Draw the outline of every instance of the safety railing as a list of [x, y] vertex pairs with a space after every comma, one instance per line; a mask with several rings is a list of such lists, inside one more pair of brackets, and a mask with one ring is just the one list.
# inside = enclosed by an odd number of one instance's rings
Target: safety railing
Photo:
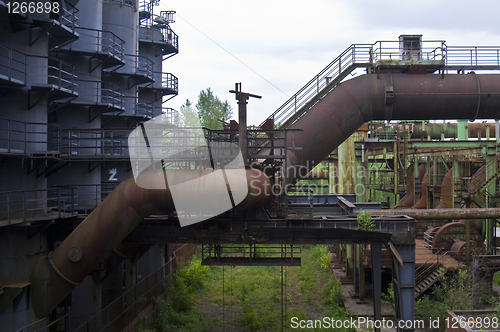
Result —
[[135, 104], [134, 115], [136, 116], [145, 118], [150, 119], [154, 116], [154, 110], [153, 101], [146, 98], [136, 98]]
[[86, 98], [90, 104], [96, 104], [103, 103], [114, 108], [124, 109], [124, 95], [122, 92], [122, 87], [110, 82], [104, 81], [76, 80], [76, 83], [79, 88], [79, 94], [80, 98], [76, 99], [75, 102], [80, 103], [84, 103]]
[[408, 45], [402, 46], [400, 41], [377, 41], [373, 45], [372, 55], [373, 53], [373, 64], [382, 61], [441, 61], [445, 59], [446, 55], [446, 46], [444, 41], [415, 41], [413, 45]]
[[[400, 41], [378, 41], [373, 44], [354, 44], [349, 47], [275, 111], [267, 119], [274, 119], [275, 123], [287, 126], [291, 125], [304, 112], [311, 108], [314, 104], [339, 83], [353, 70], [357, 67], [374, 67], [377, 63], [391, 61], [420, 61], [421, 63], [430, 62], [435, 65], [442, 65], [443, 69], [469, 68], [478, 70], [485, 69], [500, 69], [500, 47], [461, 47], [447, 46], [444, 41], [417, 41], [418, 45], [403, 46]], [[327, 86], [331, 87], [328, 91], [322, 90]], [[263, 125], [265, 121], [258, 126]]]
[[79, 157], [95, 157], [99, 158], [128, 157], [128, 139], [131, 129], [67, 129], [62, 130], [60, 151], [61, 158], [68, 159]]
[[72, 215], [78, 211], [89, 212], [99, 205], [119, 184], [120, 181], [95, 184], [56, 185], [51, 188], [43, 189], [10, 191], [0, 192], [0, 224], [10, 224], [15, 221], [22, 221], [51, 218], [60, 218], [68, 214]]
[[74, 204], [73, 209], [75, 211], [81, 211], [83, 210], [90, 211], [96, 207], [121, 183], [117, 181], [115, 182], [108, 182], [96, 184], [59, 185], [53, 185], [54, 190], [49, 190], [49, 199], [54, 199], [60, 196], [69, 197], [73, 197]]
[[[175, 126], [179, 126], [180, 124], [180, 119], [179, 112], [176, 110], [172, 108], [164, 108], [162, 107], [160, 112], [157, 112], [161, 114], [162, 114], [165, 120], [164, 121], [169, 124]], [[157, 114], [156, 111], [156, 107], [155, 110], [155, 114]]]
[[23, 53], [4, 45], [0, 44], [0, 79], [21, 84], [25, 84], [26, 80], [26, 55]]
[[28, 332], [57, 331], [61, 331], [60, 327], [68, 326], [69, 322], [69, 314], [65, 314], [59, 317], [55, 320], [49, 323], [49, 318], [43, 318], [15, 331], [16, 332]]
[[60, 218], [67, 213], [73, 214], [75, 205], [74, 194], [70, 191], [57, 189], [39, 189], [11, 191], [0, 192], [0, 222], [9, 225], [17, 221], [24, 222], [28, 220], [35, 220], [38, 218]]
[[110, 2], [118, 3], [120, 4], [129, 6], [135, 8], [133, 9], [137, 9], [137, 0], [107, 0], [105, 1]]
[[117, 108], [124, 108], [124, 96], [122, 93], [122, 88], [119, 86], [110, 82], [101, 82], [100, 93], [100, 102], [105, 103]]
[[[196, 254], [196, 245], [185, 244], [171, 253], [169, 261], [164, 265], [144, 278], [118, 298], [106, 307], [96, 314], [88, 319], [85, 323], [73, 330], [75, 332], [102, 331], [101, 332], [121, 331], [131, 324], [133, 320], [154, 302], [154, 299], [164, 293], [168, 286], [168, 278], [177, 271], [177, 267], [182, 265], [181, 263], [186, 261], [191, 257]], [[46, 330], [42, 330], [39, 332], [46, 332]]]
[[143, 56], [137, 56], [136, 59], [137, 62], [136, 71], [137, 74], [142, 75], [149, 77], [153, 77], [153, 68], [154, 62], [148, 58]]
[[[48, 57], [28, 55], [27, 74], [28, 78], [33, 77], [31, 82], [33, 86], [43, 85], [46, 84], [55, 86], [59, 89], [65, 90], [70, 93], [74, 94], [77, 86], [76, 79], [77, 81], [76, 67], [54, 57]], [[29, 61], [30, 59], [35, 61]]]
[[75, 30], [78, 26], [77, 21], [78, 23], [78, 18], [76, 14], [79, 12], [79, 9], [72, 5], [66, 1], [66, 6], [59, 6], [59, 11], [60, 9], [59, 15], [57, 19], [60, 23], [68, 28], [72, 31], [76, 31]]
[[[359, 66], [365, 66], [372, 63], [372, 44], [353, 44], [343, 52], [297, 92], [295, 95], [290, 98], [273, 113], [267, 118], [274, 119], [275, 124], [282, 124], [286, 121], [328, 85], [336, 79], [343, 76], [346, 72], [351, 72], [354, 67]], [[264, 122], [258, 127], [263, 127]]]
[[[147, 18], [140, 21], [139, 38], [142, 41], [148, 41], [154, 43], [163, 43], [167, 45], [172, 47], [174, 51], [178, 52], [178, 36], [167, 23], [171, 23], [171, 19], [169, 22], [168, 14], [166, 18], [148, 13], [144, 16]], [[161, 12], [166, 13], [175, 14], [175, 12]]]
[[104, 70], [107, 72], [112, 72], [122, 74], [128, 74], [141, 76], [149, 78], [151, 81], [153, 78], [153, 68], [154, 62], [148, 58], [144, 56], [140, 56], [128, 54], [123, 55], [123, 61], [125, 62], [125, 66], [121, 67], [115, 67]]
[[[157, 74], [161, 74], [161, 88], [170, 90], [176, 94], [178, 93], [178, 78], [172, 74], [170, 73], [163, 72], [161, 73], [154, 73]], [[157, 84], [153, 84], [154, 87]]]
[[17, 153], [26, 154], [38, 152], [58, 151], [58, 143], [53, 141], [54, 136], [49, 134], [52, 132], [60, 132], [60, 126], [56, 125], [49, 125], [46, 123], [38, 123], [26, 122], [0, 118], [0, 153]]
[[176, 95], [178, 92], [178, 78], [171, 73], [161, 72], [153, 72], [153, 76], [154, 82], [148, 83], [141, 86], [141, 89], [152, 89], [161, 90], [165, 94], [172, 94]]
[[440, 268], [442, 264], [442, 260], [444, 256], [449, 255], [449, 252], [442, 249], [440, 249], [435, 253], [423, 264], [418, 267], [415, 271], [415, 285], [418, 285]]
[[493, 158], [484, 165], [472, 176], [468, 190], [470, 197], [477, 195], [481, 191], [482, 191], [489, 182], [500, 175], [500, 153]]
[[[108, 53], [119, 60], [123, 60], [124, 54], [124, 47], [125, 41], [110, 31], [93, 29], [80, 27], [75, 27], [76, 30], [80, 36], [80, 40], [85, 41], [85, 46], [86, 50], [91, 49]], [[62, 49], [71, 49], [75, 47], [74, 44], [70, 44], [61, 48]]]
[[500, 47], [496, 46], [446, 46], [446, 69], [473, 69], [477, 70], [484, 69], [500, 69]]

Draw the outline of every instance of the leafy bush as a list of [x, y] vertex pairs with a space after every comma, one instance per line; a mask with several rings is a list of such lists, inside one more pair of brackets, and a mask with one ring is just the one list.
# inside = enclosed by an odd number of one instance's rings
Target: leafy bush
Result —
[[371, 215], [370, 215], [366, 212], [363, 210], [361, 210], [357, 217], [358, 226], [358, 230], [361, 230], [370, 231], [375, 227], [375, 223], [372, 219]]
[[[427, 323], [431, 318], [434, 319], [439, 318], [442, 323], [445, 317], [446, 310], [450, 307], [445, 303], [433, 300], [425, 294], [421, 299], [417, 300], [415, 307], [415, 319], [423, 320]], [[445, 331], [445, 324], [441, 323], [439, 328], [433, 329], [429, 329], [429, 331]]]
[[445, 303], [453, 310], [472, 310], [472, 278], [471, 273], [467, 270], [459, 270], [453, 278], [442, 278], [440, 285], [435, 286], [433, 293], [433, 295], [437, 302]]
[[153, 331], [158, 332], [167, 332], [174, 331], [179, 332], [206, 331], [214, 324], [215, 320], [207, 322], [203, 322], [203, 312], [194, 306], [196, 303], [196, 296], [204, 287], [210, 279], [210, 272], [207, 266], [201, 266], [201, 259], [193, 259], [170, 279], [170, 286], [165, 297], [157, 298], [155, 302], [157, 308], [153, 318], [154, 327]]
[[245, 302], [243, 306], [243, 312], [237, 315], [236, 320], [236, 324], [243, 328], [246, 331], [256, 331], [261, 330], [269, 326], [269, 322], [267, 316], [260, 314], [258, 316], [253, 307], [249, 302]]

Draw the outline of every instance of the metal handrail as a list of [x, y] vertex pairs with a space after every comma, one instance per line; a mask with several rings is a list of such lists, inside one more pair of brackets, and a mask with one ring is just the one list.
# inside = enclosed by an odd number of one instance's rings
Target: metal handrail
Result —
[[0, 192], [0, 220], [7, 220], [7, 224], [11, 225], [13, 220], [20, 220], [24, 222], [31, 218], [42, 216], [53, 210], [57, 211], [58, 218], [61, 218], [63, 213], [73, 213], [75, 205], [74, 200], [74, 193], [68, 193], [57, 190], [51, 198], [49, 194], [53, 189], [34, 189], [30, 190], [21, 190]]
[[133, 9], [137, 9], [137, 0], [105, 0], [109, 2], [119, 3], [123, 5], [125, 5], [135, 8]]
[[[449, 252], [447, 251], [443, 253], [444, 249], [445, 248], [441, 248], [432, 256], [418, 268], [415, 271], [415, 284], [417, 284], [424, 280], [426, 278], [441, 266], [440, 258], [445, 256], [449, 254]], [[436, 259], [436, 262], [433, 263], [429, 265], [426, 264], [431, 260], [433, 260]]]
[[153, 116], [154, 107], [153, 106], [153, 101], [146, 98], [136, 98], [135, 104], [134, 115], [137, 116], [142, 116], [142, 117], [151, 119]]
[[80, 156], [93, 157], [91, 156], [106, 157], [115, 156], [124, 157], [128, 157], [128, 146], [127, 139], [132, 129], [67, 129], [62, 130], [61, 145], [61, 157], [65, 159]]
[[6, 76], [9, 81], [17, 80], [19, 83], [24, 84], [26, 81], [26, 54], [23, 53], [5, 45], [0, 44], [0, 75]]
[[[145, 29], [139, 29], [139, 38], [142, 40], [147, 40], [159, 43], [159, 42], [164, 43], [173, 47], [178, 51], [178, 36], [172, 29], [169, 25], [165, 24], [146, 24], [141, 21], [140, 27]], [[162, 38], [161, 40], [155, 40], [151, 29], [155, 29], [161, 32]]]
[[124, 108], [124, 95], [122, 92], [122, 87], [110, 82], [101, 82], [100, 93], [102, 103], [107, 103], [114, 106], [118, 108]]
[[478, 70], [483, 69], [497, 69], [500, 65], [500, 46], [447, 46], [446, 51], [446, 67], [449, 69], [453, 69], [459, 67], [474, 69]]
[[78, 207], [96, 207], [118, 186], [120, 182], [106, 182], [95, 184], [55, 185], [51, 188], [41, 189], [22, 190], [6, 191], [0, 192], [0, 221], [6, 221], [9, 226], [15, 220], [27, 221], [27, 219], [40, 217], [54, 211], [59, 219], [65, 214], [74, 214]]
[[136, 69], [136, 73], [150, 77], [154, 76], [153, 75], [153, 68], [154, 62], [148, 58], [144, 56], [137, 56], [137, 60], [136, 65], [137, 63]]
[[[61, 6], [59, 7], [60, 11], [60, 14], [57, 20], [63, 25], [69, 28], [73, 31], [79, 26], [77, 24], [78, 18], [76, 15], [79, 11], [79, 9], [69, 4], [66, 6]], [[70, 7], [70, 9], [69, 10], [65, 7]]]
[[468, 188], [468, 192], [471, 197], [476, 195], [480, 192], [485, 188], [485, 184], [489, 183], [492, 179], [496, 178], [500, 172], [500, 152], [496, 156], [489, 161], [482, 167], [471, 177], [470, 184]]
[[[76, 27], [75, 30], [80, 34], [80, 38], [85, 37], [92, 41], [86, 41], [87, 50], [90, 45], [94, 45], [97, 51], [107, 52], [119, 60], [123, 60], [124, 54], [124, 47], [125, 41], [112, 32], [111, 31], [94, 29], [81, 27]], [[61, 48], [62, 49], [71, 49], [75, 44], [70, 44]]]
[[194, 246], [186, 252], [180, 255], [175, 254], [179, 251], [184, 251], [190, 244], [185, 244], [173, 252], [172, 251], [170, 260], [162, 266], [138, 282], [110, 304], [91, 317], [84, 323], [76, 328], [73, 332], [122, 330], [149, 305], [153, 303], [154, 298], [162, 294], [168, 285], [168, 277], [177, 271], [177, 267], [184, 261], [196, 254], [196, 246]]
[[418, 42], [418, 51], [410, 50], [404, 50], [401, 46], [401, 41], [378, 41], [373, 44], [373, 64], [380, 61], [409, 60], [416, 61], [414, 60], [433, 61], [443, 61], [446, 56], [446, 46], [444, 41], [434, 41], [422, 41]]
[[50, 137], [52, 133], [60, 132], [60, 126], [46, 123], [26, 122], [2, 118], [0, 118], [0, 152], [13, 153], [21, 153], [25, 154], [35, 152], [58, 151], [59, 146], [58, 142], [52, 142]]
[[163, 72], [161, 75], [162, 87], [174, 90], [177, 94], [178, 91], [178, 78], [174, 75], [170, 73]]
[[179, 118], [180, 116], [178, 111], [172, 108], [160, 106], [161, 107], [153, 107], [154, 113], [154, 114], [158, 114], [158, 116], [162, 116], [162, 123], [164, 123], [177, 127], [179, 124], [180, 119]]
[[[27, 77], [36, 77], [35, 82], [29, 82], [33, 85], [42, 84], [50, 84], [58, 86], [60, 88], [69, 90], [69, 92], [74, 93], [77, 86], [76, 79], [77, 81], [76, 67], [59, 59], [60, 58], [32, 55], [27, 55], [28, 58], [37, 58], [46, 59], [47, 63], [36, 65], [28, 62], [27, 67]], [[37, 73], [42, 72], [41, 75]]]
[[[472, 68], [479, 70], [500, 69], [500, 47], [493, 46], [479, 47], [465, 47], [447, 46], [444, 41], [419, 41], [419, 51], [404, 51], [399, 41], [378, 41], [373, 44], [353, 44], [345, 50], [274, 112], [267, 119], [274, 119], [276, 124], [291, 124], [286, 122], [300, 110], [304, 108], [303, 112], [312, 107], [322, 96], [330, 91], [357, 67], [373, 67], [377, 62], [386, 61], [430, 61], [434, 64], [441, 65], [443, 69]], [[325, 89], [328, 85], [329, 89]], [[259, 127], [263, 126], [264, 122]]]
[[[371, 63], [372, 57], [372, 44], [353, 44], [343, 52], [297, 92], [295, 95], [290, 98], [274, 112], [267, 119], [274, 119], [276, 124], [284, 122], [315, 96], [336, 78], [341, 76], [345, 70], [351, 71], [352, 66], [359, 63]], [[264, 122], [259, 127], [263, 126]]]
[[101, 102], [117, 108], [124, 109], [124, 94], [122, 93], [123, 89], [121, 86], [115, 84], [108, 81], [102, 81], [80, 80], [76, 80], [77, 84], [81, 85], [85, 85], [86, 88], [94, 90], [93, 94], [86, 94], [86, 96], [93, 98], [95, 97], [95, 102], [97, 103]]

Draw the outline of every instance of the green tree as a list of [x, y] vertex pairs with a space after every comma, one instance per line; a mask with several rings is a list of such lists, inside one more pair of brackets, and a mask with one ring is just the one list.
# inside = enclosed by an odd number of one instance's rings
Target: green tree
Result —
[[189, 99], [186, 99], [186, 102], [180, 108], [180, 126], [183, 127], [198, 127], [200, 126], [200, 122], [198, 113]]
[[206, 91], [204, 90], [201, 91], [198, 97], [198, 102], [196, 106], [201, 123], [202, 126], [212, 130], [222, 130], [224, 125], [218, 120], [228, 120], [232, 115], [232, 108], [229, 104], [227, 100], [223, 102], [217, 97], [215, 96], [209, 87]]

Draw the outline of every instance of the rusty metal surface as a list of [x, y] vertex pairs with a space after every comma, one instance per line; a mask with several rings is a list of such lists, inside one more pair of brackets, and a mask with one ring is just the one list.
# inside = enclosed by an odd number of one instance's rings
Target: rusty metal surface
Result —
[[[444, 124], [440, 123], [426, 123], [424, 127], [421, 123], [413, 123], [412, 126], [412, 133], [411, 138], [425, 138], [429, 137], [432, 139], [441, 139], [443, 134], [443, 138], [458, 138], [457, 127], [457, 123], [448, 123]], [[490, 138], [495, 136], [495, 122], [484, 122], [482, 123], [468, 123], [468, 136], [471, 138], [478, 138], [476, 137], [486, 138], [486, 133], [489, 127]]]
[[[442, 209], [424, 209], [416, 210], [418, 209], [382, 210], [365, 210], [366, 213], [373, 216], [397, 216], [404, 215], [419, 220], [430, 220], [434, 219], [449, 220], [472, 219], [496, 219], [500, 218], [500, 208], [455, 209], [451, 208], [446, 208]], [[356, 215], [359, 212], [355, 212]]]
[[421, 186], [421, 196], [419, 200], [410, 208], [414, 209], [427, 209], [428, 199], [428, 177], [433, 175], [434, 167], [432, 166], [429, 171], [425, 173], [422, 179]]
[[312, 108], [298, 119], [290, 128], [304, 130], [295, 134], [295, 139], [302, 141], [302, 150], [295, 155], [290, 151], [290, 164], [306, 169], [295, 174], [307, 174], [314, 166], [325, 158], [364, 123], [371, 120], [421, 120], [444, 119], [490, 119], [498, 117], [498, 105], [500, 105], [500, 74], [484, 75], [469, 74], [465, 75], [453, 75], [367, 74], [344, 82], [338, 85]]
[[[396, 209], [402, 207], [412, 207], [415, 203], [415, 184], [414, 167], [414, 163], [408, 167], [407, 172], [407, 176], [406, 193], [404, 197], [394, 206], [390, 209]], [[418, 165], [419, 179], [422, 180], [424, 176], [425, 166], [424, 164]]]
[[[101, 260], [107, 257], [144, 218], [153, 214], [159, 214], [173, 212], [175, 208], [170, 190], [154, 190], [144, 189], [136, 185], [135, 180], [131, 179], [121, 183], [56, 249], [47, 256], [40, 258], [30, 278], [32, 285], [32, 301], [36, 314], [40, 317], [44, 317], [77, 285], [98, 265]], [[260, 171], [249, 168], [246, 172], [249, 194], [236, 208], [246, 208], [262, 205], [268, 197], [271, 185], [269, 179]], [[162, 170], [141, 174], [141, 183], [164, 181], [164, 175]], [[203, 171], [180, 171], [178, 176], [186, 181], [199, 177]], [[68, 251], [75, 246], [82, 250], [82, 258], [74, 263], [68, 257]], [[221, 194], [214, 191], [213, 195]], [[226, 170], [228, 174], [232, 171]]]
[[[465, 240], [466, 234], [466, 226], [464, 222], [451, 222], [439, 228], [435, 234], [432, 243], [432, 248], [435, 249], [444, 248], [448, 250], [452, 249], [452, 247], [456, 240]], [[481, 248], [483, 240], [482, 238], [475, 228], [470, 228], [471, 240], [474, 244], [472, 245], [476, 248]]]
[[441, 186], [441, 193], [440, 204], [435, 208], [438, 209], [448, 209], [453, 208], [453, 183], [452, 178], [453, 172], [453, 168], [450, 168], [444, 177]]

